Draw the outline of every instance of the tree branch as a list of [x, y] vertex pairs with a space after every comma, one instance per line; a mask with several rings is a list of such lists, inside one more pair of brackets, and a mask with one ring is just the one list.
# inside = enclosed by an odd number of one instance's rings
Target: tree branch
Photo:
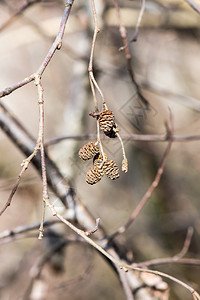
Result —
[[160, 165], [158, 169], [155, 177], [152, 183], [132, 213], [130, 217], [127, 222], [116, 231], [110, 237], [111, 240], [116, 237], [116, 236], [125, 232], [128, 228], [134, 221], [141, 211], [148, 200], [151, 196], [153, 192], [158, 185], [162, 176], [166, 160], [171, 148], [173, 140], [172, 139], [174, 131], [173, 127], [171, 111], [170, 113], [170, 122], [171, 122], [169, 127], [167, 127], [167, 135], [169, 138], [169, 142], [163, 155]]
[[133, 84], [135, 87], [137, 94], [139, 98], [146, 107], [149, 107], [149, 103], [142, 93], [140, 87], [137, 82], [135, 78], [135, 75], [132, 67], [132, 63], [130, 50], [128, 44], [127, 38], [126, 29], [123, 23], [122, 23], [120, 11], [118, 3], [118, 0], [113, 0], [115, 7], [117, 15], [119, 26], [119, 31], [122, 39], [125, 52], [125, 55], [127, 63], [127, 69], [128, 71]]
[[[79, 200], [74, 191], [60, 173], [55, 165], [45, 152], [46, 161], [47, 181], [51, 189], [63, 203], [68, 208], [64, 214], [65, 218], [59, 215], [55, 215], [60, 219], [57, 221], [62, 221], [67, 225], [70, 223], [64, 218], [78, 221], [79, 226], [86, 228], [94, 228], [96, 222], [95, 220]], [[19, 149], [28, 157], [33, 152], [35, 144], [35, 141], [16, 119], [5, 108], [1, 103], [0, 106], [0, 126], [3, 130]], [[109, 261], [113, 254], [117, 258], [113, 260], [113, 267], [117, 270], [120, 264], [115, 264], [116, 260], [118, 262], [119, 257], [123, 257], [126, 258], [126, 252], [120, 254], [117, 244], [113, 241], [110, 245], [109, 249], [101, 251], [102, 247], [97, 245], [96, 243], [92, 241], [92, 246], [95, 245], [95, 248], [101, 252], [104, 257], [104, 253], [106, 253], [106, 257]], [[98, 230], [95, 234], [99, 242], [103, 247], [107, 244], [105, 231], [102, 226], [98, 226]], [[143, 284], [138, 278], [136, 274], [127, 274], [129, 282], [131, 282], [132, 290]], [[41, 176], [41, 157], [37, 154], [31, 161]], [[88, 237], [84, 232], [77, 228], [77, 233], [81, 232], [84, 239], [88, 242]], [[142, 295], [145, 295], [153, 299], [157, 298], [150, 296], [149, 290], [144, 290]], [[2, 238], [8, 236], [12, 236], [12, 230], [6, 234], [6, 232], [2, 233]], [[17, 231], [22, 233], [23, 229], [18, 228]], [[135, 299], [139, 300], [144, 299], [139, 296]], [[37, 226], [36, 224], [32, 226], [30, 227]], [[27, 229], [28, 231], [29, 225]], [[98, 248], [96, 248], [96, 244]]]
[[[124, 140], [129, 141], [150, 142], [168, 142], [169, 140], [169, 136], [165, 135], [159, 135], [153, 134], [155, 135], [141, 134], [121, 134], [121, 138]], [[83, 134], [79, 135], [71, 135], [58, 137], [50, 139], [45, 142], [45, 146], [51, 146], [66, 140], [86, 140], [95, 139], [97, 138], [97, 134]], [[171, 138], [173, 142], [190, 142], [199, 141], [200, 139], [200, 135], [175, 135]], [[101, 139], [107, 139], [106, 135], [101, 135]]]
[[56, 50], [60, 50], [62, 45], [62, 41], [65, 29], [66, 23], [68, 19], [74, 0], [68, 0], [65, 5], [65, 9], [63, 15], [60, 25], [58, 33], [54, 42], [51, 47], [42, 63], [36, 72], [27, 77], [21, 81], [1, 91], [0, 92], [0, 98], [10, 94], [11, 93], [15, 90], [29, 83], [34, 80], [37, 75], [40, 76], [42, 75], [53, 56]]

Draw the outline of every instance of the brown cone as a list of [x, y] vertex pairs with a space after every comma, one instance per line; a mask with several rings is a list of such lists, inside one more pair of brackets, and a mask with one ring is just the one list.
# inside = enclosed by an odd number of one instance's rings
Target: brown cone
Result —
[[93, 167], [87, 172], [86, 177], [85, 179], [87, 183], [91, 185], [95, 184], [101, 180], [103, 176], [103, 172], [100, 172], [98, 168], [94, 166], [95, 167]]
[[79, 153], [79, 157], [83, 160], [87, 160], [93, 158], [99, 151], [99, 150], [98, 146], [93, 143], [94, 142], [90, 142], [86, 144], [80, 148]]

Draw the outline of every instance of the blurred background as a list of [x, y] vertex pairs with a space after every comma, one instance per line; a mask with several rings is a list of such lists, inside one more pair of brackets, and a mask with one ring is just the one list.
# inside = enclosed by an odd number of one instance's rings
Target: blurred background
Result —
[[[183, 0], [146, 1], [145, 9], [137, 41], [131, 44], [132, 66], [136, 80], [144, 97], [150, 102], [148, 106], [141, 100], [129, 75], [124, 52], [118, 50], [123, 44], [120, 36], [116, 11], [112, 0], [97, 0], [96, 5], [100, 30], [95, 47], [94, 64], [94, 74], [103, 92], [109, 108], [114, 112], [122, 136], [136, 134], [166, 134], [165, 124], [169, 117], [169, 108], [173, 114], [175, 135], [191, 136], [200, 134], [200, 103], [199, 99], [200, 89], [199, 81], [200, 75], [200, 16]], [[186, 141], [174, 142], [159, 185], [134, 223], [123, 235], [116, 238], [120, 246], [129, 250], [131, 261], [138, 262], [157, 258], [174, 256], [181, 250], [189, 226], [194, 227], [194, 234], [186, 257], [200, 259], [200, 203], [199, 199], [200, 161], [200, 141]], [[90, 1], [75, 1], [66, 28], [62, 49], [55, 54], [42, 77], [45, 102], [45, 142], [58, 137], [96, 133], [96, 121], [87, 114], [95, 110], [88, 78], [88, 66], [94, 26]], [[113, 181], [105, 177], [97, 185], [89, 186], [85, 181], [85, 175], [92, 162], [82, 162], [77, 154], [80, 147], [89, 140], [66, 139], [48, 146], [48, 152], [66, 178], [70, 179], [72, 185], [81, 200], [101, 223], [109, 235], [125, 223], [153, 180], [167, 145], [167, 142], [147, 142], [124, 140], [129, 166], [128, 174], [121, 173], [119, 180]], [[36, 71], [49, 50], [57, 33], [64, 8], [64, 1], [36, 1], [15, 17], [15, 12], [28, 2], [22, 1], [1, 0], [0, 7], [0, 90], [12, 85]], [[90, 247], [84, 243], [72, 241], [46, 264], [41, 275], [44, 284], [39, 281], [36, 289], [29, 295], [30, 299], [82, 299], [126, 299], [116, 275], [107, 263]], [[53, 231], [49, 230], [42, 241], [37, 240], [37, 234], [0, 245], [0, 300], [25, 299], [33, 267], [52, 240], [67, 231], [67, 236], [73, 240], [75, 236], [63, 226], [54, 224]], [[30, 165], [10, 206], [0, 218], [0, 232], [41, 220], [42, 186], [39, 175]], [[38, 117], [37, 90], [32, 82], [0, 100], [36, 139], [38, 131]], [[20, 165], [24, 157], [4, 133], [0, 130], [0, 206], [4, 205], [21, 169]], [[167, 264], [151, 267], [173, 275], [200, 290], [200, 266], [173, 264]], [[119, 0], [122, 19], [127, 29], [128, 41], [133, 37], [142, 1]], [[122, 153], [119, 140], [105, 138], [102, 143], [109, 158], [121, 165]], [[168, 281], [170, 289], [170, 299], [191, 299], [189, 292]], [[59, 208], [60, 204], [50, 191], [51, 200]], [[101, 98], [98, 97], [99, 106], [101, 110]]]

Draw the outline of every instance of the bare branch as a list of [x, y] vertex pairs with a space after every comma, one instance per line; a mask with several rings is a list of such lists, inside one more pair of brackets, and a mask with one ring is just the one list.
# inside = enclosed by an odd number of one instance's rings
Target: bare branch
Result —
[[7, 201], [4, 206], [0, 211], [0, 217], [4, 212], [11, 204], [12, 199], [14, 195], [17, 190], [21, 180], [21, 178], [28, 167], [28, 163], [29, 164], [27, 160], [26, 159], [26, 163], [23, 164], [23, 167], [19, 175], [18, 176], [17, 180], [9, 196]]
[[[52, 204], [47, 202], [46, 204], [51, 208], [52, 214], [69, 227], [76, 233], [97, 250], [104, 256], [109, 260], [116, 266], [120, 267], [124, 270], [130, 269], [142, 272], [146, 272], [162, 276], [162, 277], [167, 278], [181, 285], [190, 291], [193, 295], [194, 299], [200, 299], [199, 296], [195, 290], [186, 284], [170, 275], [156, 271], [133, 267], [123, 263], [117, 258], [119, 257], [113, 248], [109, 248], [108, 252], [95, 242], [89, 238], [85, 232], [79, 229], [56, 212]], [[26, 132], [22, 130], [22, 126], [19, 126], [19, 122], [16, 122], [13, 117], [9, 115], [9, 114], [1, 104], [0, 109], [0, 125], [21, 150], [25, 153], [33, 152], [34, 143], [30, 137], [26, 135]], [[63, 189], [60, 187], [63, 186], [63, 179], [58, 183], [57, 179], [62, 177], [56, 168], [46, 154], [47, 174], [47, 178], [49, 183], [56, 194], [59, 195], [60, 199], [65, 203], [67, 199], [66, 191], [66, 187], [64, 184], [65, 194], [65, 200], [64, 202], [63, 195]], [[76, 206], [76, 218], [81, 225], [83, 218], [87, 224], [93, 219], [86, 209], [81, 205], [77, 201]], [[36, 166], [37, 170], [41, 169], [40, 157], [36, 156], [31, 162]], [[99, 228], [97, 232], [99, 240], [106, 235], [103, 230]], [[115, 259], [109, 252], [113, 253], [114, 250], [116, 257]], [[24, 142], [25, 139], [28, 145], [28, 148]], [[69, 213], [72, 217], [72, 214], [69, 210]], [[68, 200], [69, 206], [71, 201]]]
[[[51, 59], [56, 49], [60, 49], [62, 44], [62, 40], [64, 33], [65, 27], [73, 2], [74, 1], [70, 0], [65, 4], [66, 7], [64, 13], [57, 36], [52, 46], [40, 67], [37, 72], [24, 80], [22, 81], [28, 83], [30, 79], [30, 81], [35, 80], [35, 85], [37, 86], [38, 90], [39, 115], [39, 128], [38, 139], [35, 147], [33, 152], [23, 163], [23, 168], [19, 175], [16, 183], [12, 190], [12, 191], [5, 205], [0, 212], [0, 216], [4, 212], [11, 203], [13, 197], [20, 183], [21, 178], [24, 173], [27, 169], [30, 162], [37, 153], [40, 148], [41, 152], [42, 173], [43, 183], [43, 208], [42, 219], [40, 229], [40, 234], [39, 238], [42, 238], [43, 226], [45, 211], [45, 203], [44, 199], [48, 199], [47, 187], [46, 170], [45, 160], [44, 147], [44, 111], [43, 88], [41, 82], [41, 77], [43, 73]], [[24, 84], [21, 82], [17, 87], [20, 87]], [[14, 90], [14, 87], [8, 94]], [[4, 93], [1, 94], [4, 96]]]
[[172, 257], [163, 258], [155, 259], [139, 263], [134, 263], [134, 266], [141, 267], [147, 266], [146, 267], [153, 265], [162, 264], [176, 263], [183, 264], [200, 265], [200, 260], [196, 259], [189, 258], [183, 259], [182, 258], [187, 252], [191, 243], [191, 241], [193, 234], [194, 231], [192, 227], [189, 227], [187, 233], [183, 246], [180, 252]]
[[143, 95], [141, 91], [140, 87], [135, 79], [135, 75], [132, 67], [132, 63], [130, 50], [128, 44], [127, 38], [126, 29], [123, 23], [122, 23], [120, 11], [118, 3], [118, 0], [113, 0], [115, 7], [118, 19], [119, 27], [119, 31], [122, 39], [125, 52], [126, 59], [127, 63], [127, 69], [129, 73], [130, 77], [135, 88], [138, 96], [139, 98], [146, 107], [150, 106], [148, 101]]
[[42, 75], [53, 56], [56, 50], [60, 50], [62, 45], [62, 41], [65, 29], [66, 23], [68, 19], [74, 0], [68, 0], [65, 5], [65, 8], [63, 16], [60, 25], [58, 33], [55, 40], [41, 65], [37, 71], [24, 79], [16, 84], [5, 89], [1, 91], [0, 92], [0, 98], [10, 94], [11, 93], [15, 90], [25, 85], [34, 80], [37, 75], [40, 76]]
[[[121, 134], [121, 138], [124, 140], [130, 141], [149, 142], [165, 142], [169, 141], [169, 137], [166, 135], [160, 135], [134, 134]], [[63, 136], [50, 139], [45, 142], [45, 146], [51, 146], [66, 140], [86, 140], [95, 139], [97, 138], [97, 134], [84, 134], [80, 135], [75, 135]], [[171, 138], [173, 142], [190, 142], [199, 141], [200, 139], [200, 135], [175, 135]], [[106, 135], [101, 135], [101, 139], [107, 139]]]
[[[30, 156], [34, 151], [35, 145], [35, 141], [30, 135], [23, 127], [14, 116], [10, 114], [6, 108], [0, 103], [0, 126], [2, 129], [9, 137], [14, 143], [26, 156]], [[49, 186], [54, 192], [61, 200], [65, 206], [70, 208], [74, 208], [74, 191], [68, 183], [63, 177], [56, 166], [45, 152], [46, 159], [47, 179]], [[33, 164], [40, 173], [41, 170], [41, 159], [39, 155], [36, 155], [32, 160]]]
[[176, 259], [173, 257], [166, 257], [168, 258], [163, 258], [153, 259], [151, 260], [138, 263], [134, 263], [134, 266], [139, 267], [147, 267], [155, 265], [170, 264], [180, 264], [187, 265], [200, 266], [200, 259], [188, 258], [184, 258]]
[[186, 252], [187, 253], [191, 243], [191, 241], [194, 231], [193, 227], [189, 227], [187, 231], [187, 234], [184, 242], [183, 247], [179, 253], [173, 258], [175, 258], [179, 259], [185, 256]]
[[[74, 190], [70, 187], [66, 180], [62, 176], [57, 168], [46, 153], [45, 156], [46, 156], [47, 178], [49, 186], [53, 191], [60, 199], [63, 203], [68, 209], [65, 213], [65, 217], [71, 220], [75, 220], [82, 226], [86, 228], [90, 228], [95, 225], [95, 220], [88, 211], [79, 200], [75, 194]], [[1, 103], [0, 106], [0, 126], [9, 137], [15, 144], [26, 156], [30, 155], [33, 151], [35, 143], [33, 139], [26, 131], [22, 126], [5, 108]], [[100, 225], [96, 233], [96, 237], [103, 247], [108, 244], [106, 239], [105, 241], [106, 234], [103, 228]], [[117, 250], [118, 247], [113, 240], [107, 252], [113, 254], [107, 257], [108, 261], [110, 256], [115, 255], [116, 259], [119, 258], [119, 254]], [[32, 163], [40, 174], [41, 176], [41, 158], [38, 154], [33, 158]], [[28, 225], [27, 228], [20, 227], [16, 228], [16, 234], [36, 227], [40, 224], [34, 224], [32, 225]], [[12, 231], [4, 232], [0, 235], [0, 238], [4, 239], [11, 236], [14, 231], [15, 235], [15, 229]], [[129, 278], [132, 283], [132, 289], [137, 288], [134, 282], [138, 282], [137, 275], [132, 273], [133, 279]], [[84, 240], [87, 242], [87, 234], [83, 231], [77, 229], [78, 233], [80, 231], [85, 238]], [[54, 219], [58, 222], [63, 221], [62, 215], [60, 219]], [[117, 265], [113, 262], [113, 266], [116, 271]], [[149, 293], [146, 289], [145, 294], [149, 295]], [[103, 256], [107, 253], [104, 249]], [[46, 226], [46, 222], [44, 222], [44, 226]], [[126, 257], [126, 253], [124, 253], [124, 257]], [[64, 223], [67, 222], [64, 218]], [[51, 213], [54, 213], [53, 209]], [[101, 246], [99, 249], [101, 250]], [[141, 285], [143, 284], [141, 281]]]
[[132, 291], [128, 281], [127, 278], [127, 273], [125, 273], [122, 269], [118, 267], [117, 270], [118, 270], [118, 274], [119, 274], [122, 285], [125, 293], [126, 297], [127, 300], [134, 300], [135, 298]]
[[43, 185], [43, 204], [42, 215], [41, 224], [39, 230], [39, 239], [42, 239], [44, 230], [43, 225], [45, 216], [46, 200], [47, 199], [49, 198], [48, 193], [47, 184], [46, 165], [45, 161], [44, 142], [44, 104], [43, 93], [43, 89], [40, 76], [39, 75], [35, 77], [35, 84], [38, 90], [38, 94], [39, 114], [39, 126], [38, 143], [40, 148], [41, 158], [42, 179]]
[[[37, 223], [22, 225], [24, 226], [20, 226], [13, 228], [15, 229], [10, 230], [6, 230], [1, 233], [0, 234], [0, 240], [3, 240], [10, 237], [14, 237], [20, 234], [28, 232], [34, 230], [38, 229], [40, 223], [37, 222]], [[44, 223], [44, 227], [48, 227], [55, 224], [60, 222], [59, 220], [53, 219], [51, 220], [46, 220]]]
[[96, 220], [96, 224], [94, 228], [91, 230], [85, 232], [87, 236], [88, 234], [88, 236], [92, 234], [93, 234], [97, 231], [99, 226], [100, 218], [97, 218]]
[[168, 132], [169, 142], [167, 146], [162, 159], [160, 165], [158, 169], [155, 177], [152, 183], [141, 200], [140, 201], [137, 206], [132, 213], [130, 217], [127, 222], [116, 231], [110, 237], [111, 241], [114, 238], [118, 235], [124, 233], [127, 229], [133, 222], [139, 214], [146, 203], [151, 196], [153, 192], [158, 185], [162, 176], [166, 160], [171, 148], [173, 140], [172, 139], [174, 131], [173, 129], [172, 118], [171, 120], [170, 129], [169, 127], [167, 128]]
[[180, 285], [186, 289], [190, 292], [194, 300], [200, 300], [200, 295], [192, 287], [180, 280], [172, 276], [162, 272], [158, 271], [154, 271], [154, 270], [138, 268], [133, 266], [125, 265], [124, 266], [125, 268], [135, 270], [140, 272], [144, 272], [161, 276], [162, 277], [166, 278]]
[[97, 35], [100, 31], [99, 27], [98, 26], [96, 11], [94, 0], [91, 0], [92, 7], [94, 19], [94, 25], [95, 25], [93, 37], [91, 49], [89, 65], [88, 67], [90, 83], [94, 101], [95, 107], [95, 112], [98, 112], [98, 104], [96, 98], [96, 96], [94, 87], [94, 85], [100, 94], [102, 99], [103, 104], [104, 103], [105, 103], [104, 95], [96, 81], [93, 72], [93, 67], [94, 51]]
[[26, 1], [26, 3], [22, 4], [17, 10], [12, 13], [8, 20], [3, 23], [0, 27], [0, 31], [4, 30], [13, 20], [13, 19], [19, 15], [32, 5], [38, 2], [41, 2], [41, 0], [30, 0]]
[[142, 3], [140, 11], [136, 25], [134, 34], [132, 39], [124, 46], [119, 49], [121, 51], [125, 49], [127, 47], [133, 42], [137, 41], [137, 38], [139, 33], [139, 29], [142, 19], [145, 9], [146, 0], [142, 0]]

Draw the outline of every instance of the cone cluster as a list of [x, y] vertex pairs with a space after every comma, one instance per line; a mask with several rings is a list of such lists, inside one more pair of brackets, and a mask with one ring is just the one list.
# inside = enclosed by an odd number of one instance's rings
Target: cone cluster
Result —
[[100, 151], [97, 145], [91, 142], [90, 142], [86, 144], [79, 150], [79, 157], [83, 160], [87, 160], [93, 158], [93, 165], [91, 169], [87, 172], [86, 177], [85, 179], [87, 183], [91, 185], [95, 184], [101, 180], [104, 175], [105, 175], [112, 180], [116, 179], [120, 176], [119, 172], [119, 168], [115, 161], [113, 160], [108, 160], [107, 156], [104, 152], [104, 158]]

